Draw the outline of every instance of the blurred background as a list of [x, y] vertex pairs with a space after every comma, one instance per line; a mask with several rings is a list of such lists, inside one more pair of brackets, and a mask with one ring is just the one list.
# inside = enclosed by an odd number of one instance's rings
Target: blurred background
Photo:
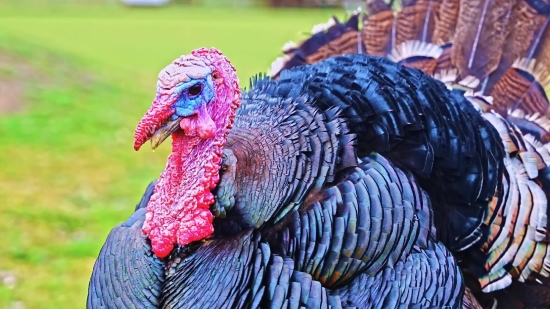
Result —
[[343, 3], [336, 0], [202, 0], [0, 0], [0, 227], [2, 243], [0, 247], [0, 308], [16, 309], [31, 308], [85, 308], [88, 281], [96, 257], [110, 230], [130, 215], [149, 182], [158, 176], [165, 164], [170, 145], [166, 142], [155, 154], [146, 147], [139, 152], [133, 150], [133, 129], [153, 100], [158, 72], [175, 58], [199, 47], [215, 47], [223, 51], [237, 68], [242, 86], [246, 86], [250, 76], [267, 70], [285, 42], [305, 38], [304, 32], [310, 32], [314, 24], [326, 22], [331, 15], [345, 17], [344, 7], [356, 5], [359, 1]]

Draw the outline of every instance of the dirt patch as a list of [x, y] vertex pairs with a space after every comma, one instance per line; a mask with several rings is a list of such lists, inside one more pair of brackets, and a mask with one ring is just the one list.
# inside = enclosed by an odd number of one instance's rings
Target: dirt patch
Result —
[[0, 80], [0, 114], [9, 114], [14, 113], [21, 110], [22, 105], [23, 89], [23, 83], [14, 81], [6, 81]]
[[32, 65], [22, 59], [13, 56], [4, 52], [0, 52], [0, 114], [12, 114], [24, 110], [25, 104], [25, 90], [32, 84], [46, 79], [45, 75], [39, 73]]

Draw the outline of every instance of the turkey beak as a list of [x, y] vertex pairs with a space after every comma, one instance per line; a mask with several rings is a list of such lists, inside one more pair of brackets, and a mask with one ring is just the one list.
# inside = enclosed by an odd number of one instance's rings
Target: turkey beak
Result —
[[154, 150], [168, 138], [174, 132], [180, 128], [180, 123], [181, 119], [179, 117], [174, 120], [167, 120], [159, 129], [155, 131], [150, 140], [151, 144], [152, 150]]

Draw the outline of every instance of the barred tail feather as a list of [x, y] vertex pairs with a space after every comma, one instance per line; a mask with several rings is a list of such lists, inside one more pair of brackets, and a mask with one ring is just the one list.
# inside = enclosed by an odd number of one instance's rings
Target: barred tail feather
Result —
[[350, 54], [363, 53], [364, 48], [361, 41], [361, 37], [358, 26], [359, 22], [360, 12], [355, 12], [345, 23], [341, 23], [335, 16], [331, 17], [328, 22], [315, 25], [311, 31], [311, 36], [300, 43], [286, 43], [282, 49], [286, 56], [275, 60], [272, 65], [270, 72], [271, 78], [277, 78], [282, 70], [291, 68], [297, 66], [316, 63], [328, 58], [345, 54]]
[[385, 56], [394, 48], [395, 42], [395, 23], [396, 21], [393, 10], [381, 0], [373, 2], [378, 5], [369, 10], [369, 14], [363, 16], [362, 25], [361, 36], [363, 44], [364, 44], [366, 53], [375, 56]]
[[433, 34], [436, 27], [436, 23], [439, 18], [440, 0], [408, 0], [406, 1], [401, 1], [402, 9], [396, 14], [395, 43], [397, 45], [409, 41], [418, 41], [431, 43]]
[[533, 1], [516, 1], [510, 13], [510, 23], [511, 27], [506, 27], [506, 38], [503, 44], [503, 51], [497, 69], [489, 76], [484, 91], [486, 93], [491, 93], [494, 86], [503, 76], [510, 67], [519, 59], [527, 56], [529, 60], [534, 59], [540, 59], [540, 57], [532, 58], [532, 56], [528, 56], [533, 49], [538, 45], [536, 37], [541, 34], [541, 29], [544, 29], [544, 25], [546, 17], [544, 12], [536, 8], [543, 2], [537, 0]]
[[523, 109], [528, 115], [539, 114], [546, 115], [550, 104], [544, 88], [550, 85], [547, 81], [548, 71], [543, 64], [537, 64], [535, 60], [523, 58], [515, 61], [513, 65], [495, 85], [492, 90], [491, 94], [495, 99], [494, 109], [501, 114], [507, 113], [508, 109]]
[[[531, 135], [524, 136], [514, 125], [492, 111], [481, 115], [492, 124], [499, 134], [507, 154], [504, 159], [505, 167], [500, 195], [496, 195], [494, 199], [488, 205], [488, 211], [484, 224], [489, 228], [487, 241], [479, 247], [480, 252], [485, 255], [483, 270], [472, 270], [477, 275], [479, 283], [483, 292], [488, 293], [507, 288], [514, 280], [521, 282], [531, 281], [538, 275], [548, 275], [548, 271], [544, 269], [544, 265], [549, 265], [548, 230], [548, 205], [547, 194], [537, 181], [541, 171], [547, 169], [550, 156], [548, 149], [549, 145], [543, 144]], [[522, 112], [515, 112], [515, 116], [523, 116]]]
[[[392, 4], [381, 0], [366, 0], [367, 14], [356, 11], [347, 22], [341, 23], [334, 17], [327, 23], [316, 25], [310, 38], [296, 45], [288, 44], [284, 46], [283, 51], [287, 57], [276, 60], [270, 75], [276, 79], [281, 70], [321, 61], [328, 58], [348, 53], [360, 53], [398, 59], [402, 64], [417, 68], [433, 76], [456, 70], [456, 81], [471, 76], [476, 78], [481, 82], [471, 90], [485, 97], [492, 96], [494, 101], [489, 107], [482, 102], [480, 108], [485, 111], [493, 110], [506, 117], [509, 109], [525, 110], [530, 115], [535, 114], [546, 115], [550, 105], [545, 89], [550, 86], [548, 78], [550, 70], [550, 4], [544, 0], [402, 0], [400, 11], [392, 11]], [[359, 20], [362, 16], [362, 29], [359, 30]]]
[[388, 57], [390, 59], [395, 62], [408, 66], [417, 68], [431, 75], [434, 75], [437, 65], [437, 60], [443, 51], [439, 46], [429, 43], [418, 41], [405, 41], [397, 46]]

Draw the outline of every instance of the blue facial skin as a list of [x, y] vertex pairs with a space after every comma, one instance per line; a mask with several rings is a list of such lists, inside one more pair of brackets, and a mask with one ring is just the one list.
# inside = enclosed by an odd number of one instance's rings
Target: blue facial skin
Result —
[[[192, 115], [202, 104], [206, 104], [212, 100], [214, 96], [214, 89], [211, 75], [208, 75], [205, 79], [192, 80], [187, 82], [181, 83], [176, 86], [177, 91], [174, 93], [178, 97], [173, 106], [175, 110], [174, 114], [170, 118], [172, 121], [180, 117], [186, 117]], [[187, 90], [197, 83], [202, 84], [202, 91], [197, 95], [190, 95]]]

